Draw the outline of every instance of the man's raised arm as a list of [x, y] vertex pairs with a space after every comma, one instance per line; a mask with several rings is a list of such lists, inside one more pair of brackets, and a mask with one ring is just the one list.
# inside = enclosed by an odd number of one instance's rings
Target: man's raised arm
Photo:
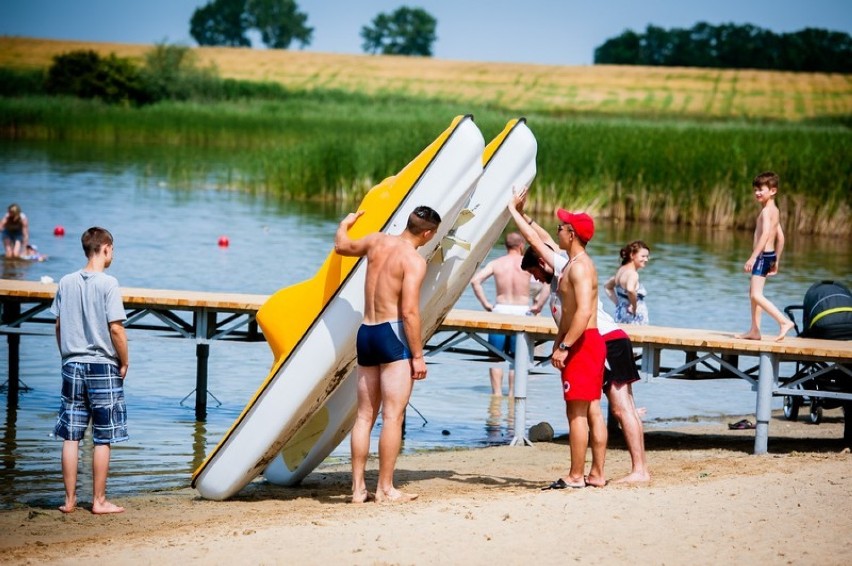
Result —
[[369, 244], [372, 234], [356, 240], [352, 240], [348, 235], [348, 231], [365, 212], [364, 210], [353, 213], [349, 213], [340, 223], [337, 229], [335, 237], [335, 252], [344, 256], [365, 256], [369, 248]]

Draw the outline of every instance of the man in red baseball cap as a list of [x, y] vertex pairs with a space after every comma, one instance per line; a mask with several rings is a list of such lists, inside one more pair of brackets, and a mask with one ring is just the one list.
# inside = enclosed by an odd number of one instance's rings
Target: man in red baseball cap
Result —
[[[595, 264], [586, 252], [586, 246], [594, 234], [594, 220], [587, 214], [558, 209], [556, 216], [561, 222], [557, 228], [557, 240], [559, 247], [568, 253], [569, 261], [559, 281], [558, 292], [562, 307], [560, 322], [552, 356], [552, 363], [561, 373], [570, 431], [569, 439], [571, 458], [569, 475], [556, 481], [549, 487], [555, 489], [605, 485], [604, 465], [607, 435], [600, 404], [606, 353], [606, 345], [597, 328], [598, 278]], [[587, 480], [584, 476], [586, 451], [589, 445], [590, 425], [592, 434], [592, 464]]]
[[570, 225], [575, 235], [580, 239], [584, 249], [593, 236], [595, 230], [593, 218], [585, 213], [573, 213], [560, 208], [556, 214], [557, 218], [566, 225]]

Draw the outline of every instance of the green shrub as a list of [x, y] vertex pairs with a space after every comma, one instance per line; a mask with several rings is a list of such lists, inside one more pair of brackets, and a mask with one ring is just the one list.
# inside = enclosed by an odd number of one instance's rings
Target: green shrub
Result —
[[112, 54], [105, 58], [100, 57], [97, 53], [91, 50], [80, 50], [54, 56], [54, 62], [49, 69], [44, 89], [51, 95], [69, 95], [81, 98], [96, 98], [108, 103], [133, 104], [140, 105], [152, 100], [139, 71], [129, 59], [118, 57]]
[[206, 69], [199, 68], [196, 54], [188, 47], [161, 43], [146, 54], [142, 77], [153, 100], [215, 100], [221, 97], [222, 85], [215, 69], [211, 67]]

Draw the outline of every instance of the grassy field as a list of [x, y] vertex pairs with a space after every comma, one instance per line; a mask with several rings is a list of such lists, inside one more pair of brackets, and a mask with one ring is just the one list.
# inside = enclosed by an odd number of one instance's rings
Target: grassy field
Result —
[[[374, 94], [392, 94], [460, 101], [522, 113], [628, 115], [682, 117], [702, 119], [717, 118], [776, 120], [848, 119], [852, 114], [852, 75], [735, 70], [613, 66], [557, 66], [471, 62], [392, 56], [344, 55], [283, 50], [263, 50], [206, 47], [195, 49], [203, 65], [214, 65], [222, 77], [277, 82], [295, 90], [335, 90]], [[55, 55], [77, 49], [92, 49], [104, 55], [111, 53], [140, 60], [152, 45], [60, 41], [0, 36], [0, 67], [48, 67]]]
[[[741, 71], [620, 67], [555, 67], [447, 62], [439, 60], [218, 48], [198, 49], [204, 62], [215, 63], [222, 77], [281, 82], [288, 90], [282, 99], [204, 103], [161, 103], [137, 109], [109, 106], [97, 102], [46, 97], [0, 98], [0, 139], [71, 140], [108, 145], [168, 146], [175, 149], [151, 167], [167, 169], [169, 176], [191, 180], [205, 162], [205, 178], [217, 177], [219, 185], [285, 198], [334, 201], [359, 199], [374, 182], [397, 170], [444, 129], [455, 114], [473, 113], [487, 140], [498, 133], [508, 118], [525, 115], [540, 144], [533, 207], [546, 212], [556, 205], [586, 210], [607, 218], [743, 228], [753, 225], [755, 212], [749, 180], [760, 171], [771, 169], [781, 173], [783, 186], [779, 201], [788, 231], [849, 235], [852, 231], [852, 130], [852, 90], [848, 76]], [[47, 66], [55, 54], [83, 48], [140, 59], [152, 46], [62, 42], [0, 37], [0, 67], [35, 68]]]

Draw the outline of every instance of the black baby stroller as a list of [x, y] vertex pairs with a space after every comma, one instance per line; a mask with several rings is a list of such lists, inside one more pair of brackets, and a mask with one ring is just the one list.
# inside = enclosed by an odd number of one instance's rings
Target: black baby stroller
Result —
[[[793, 322], [798, 336], [834, 340], [852, 340], [852, 292], [844, 285], [831, 281], [822, 281], [811, 286], [805, 294], [803, 305], [790, 305], [783, 310]], [[852, 366], [846, 364], [810, 363], [804, 362], [797, 364], [797, 372], [789, 382], [797, 382], [796, 388], [817, 392], [828, 393], [828, 396], [788, 395], [784, 397], [784, 415], [789, 420], [794, 420], [798, 417], [799, 409], [803, 404], [810, 404], [810, 421], [817, 425], [822, 420], [823, 408], [829, 409], [843, 406], [846, 416], [846, 437], [851, 429], [849, 421], [852, 417], [852, 401], [832, 396], [838, 393], [852, 394]], [[800, 331], [793, 314], [793, 310], [802, 310], [803, 323]]]

